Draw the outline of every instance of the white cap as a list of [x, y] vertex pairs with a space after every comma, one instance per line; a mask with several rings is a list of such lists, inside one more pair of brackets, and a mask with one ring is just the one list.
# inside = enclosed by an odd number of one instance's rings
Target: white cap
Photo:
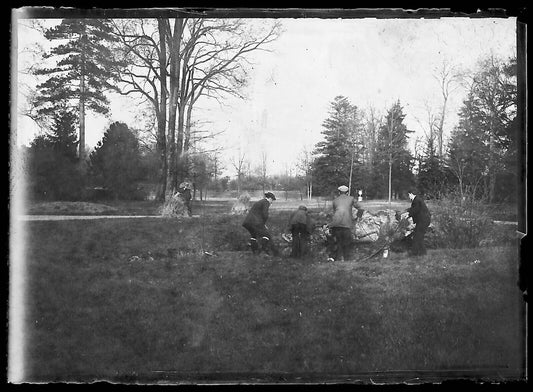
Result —
[[342, 192], [348, 192], [349, 188], [347, 186], [343, 185], [339, 187], [338, 186], [338, 190]]

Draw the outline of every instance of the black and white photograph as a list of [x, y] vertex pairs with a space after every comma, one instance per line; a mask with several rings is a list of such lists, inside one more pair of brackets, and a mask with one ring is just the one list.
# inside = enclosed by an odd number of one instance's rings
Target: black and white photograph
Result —
[[526, 244], [527, 149], [526, 8], [455, 11], [448, 9], [378, 9], [130, 8], [21, 7], [11, 9], [9, 148], [9, 212], [7, 382], [11, 384], [230, 385], [345, 385], [441, 384], [447, 381], [520, 385], [528, 381], [527, 319], [528, 299]]

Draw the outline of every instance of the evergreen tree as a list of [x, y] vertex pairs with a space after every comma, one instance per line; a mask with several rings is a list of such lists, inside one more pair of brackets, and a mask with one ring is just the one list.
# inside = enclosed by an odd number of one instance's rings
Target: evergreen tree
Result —
[[516, 116], [517, 100], [516, 71], [516, 58], [505, 62], [490, 55], [480, 62], [478, 72], [474, 75], [468, 102], [468, 110], [476, 121], [472, 123], [476, 129], [470, 130], [477, 133], [487, 147], [484, 151], [486, 155], [485, 175], [482, 182], [484, 197], [491, 202], [496, 200], [497, 179], [502, 176], [514, 176], [516, 168], [508, 158], [512, 157], [516, 148], [516, 129], [512, 123]]
[[464, 102], [459, 114], [459, 124], [453, 131], [450, 138], [447, 164], [448, 168], [457, 181], [459, 193], [462, 199], [467, 196], [479, 197], [483, 196], [482, 182], [488, 173], [489, 148], [484, 129], [484, 120], [482, 114], [476, 107], [475, 98], [471, 92], [468, 97]]
[[48, 136], [53, 147], [57, 153], [74, 164], [77, 159], [77, 150], [78, 142], [76, 129], [77, 119], [76, 115], [64, 108], [61, 112], [53, 115], [55, 126], [52, 133]]
[[77, 142], [76, 129], [76, 116], [64, 108], [53, 116], [53, 125], [50, 133], [38, 136], [31, 142], [29, 150], [29, 183], [30, 195], [39, 199], [58, 200], [77, 200], [83, 195], [84, 179], [76, 157]]
[[499, 197], [507, 198], [510, 194], [514, 195], [517, 187], [517, 139], [519, 130], [516, 118], [517, 98], [516, 75], [516, 59], [504, 62], [493, 57], [489, 57], [480, 62], [479, 70], [474, 74], [469, 94], [460, 111], [460, 121], [453, 133], [449, 144], [448, 166], [457, 181], [458, 189], [461, 196], [469, 196], [485, 199], [490, 202], [497, 201]]
[[389, 177], [391, 184], [391, 197], [400, 197], [414, 182], [411, 165], [412, 157], [407, 145], [408, 139], [408, 134], [412, 133], [403, 122], [405, 115], [399, 101], [397, 101], [388, 112], [383, 123], [379, 128], [377, 142], [374, 164], [374, 180], [373, 187], [377, 197], [384, 198], [388, 198], [389, 190]]
[[141, 158], [138, 141], [135, 136], [124, 123], [114, 122], [104, 134], [103, 138], [98, 143], [95, 149], [90, 156], [90, 170], [91, 176], [95, 184], [106, 188], [115, 198], [128, 199], [132, 199], [136, 197], [137, 182], [141, 179], [142, 175], [141, 166]]
[[434, 138], [428, 138], [424, 155], [420, 161], [420, 165], [417, 180], [418, 189], [427, 197], [432, 198], [439, 198], [446, 190], [446, 173], [440, 158], [439, 158]]
[[110, 25], [107, 20], [95, 19], [64, 19], [59, 25], [45, 31], [45, 38], [51, 41], [56, 41], [60, 43], [51, 49], [50, 53], [45, 55], [44, 59], [54, 58], [57, 62], [53, 68], [43, 67], [34, 72], [48, 78], [36, 88], [38, 93], [35, 97], [33, 104], [39, 116], [50, 116], [57, 112], [59, 107], [66, 106], [72, 111], [78, 113], [79, 137], [79, 154], [80, 160], [84, 160], [85, 150], [85, 112], [86, 108], [96, 113], [107, 114], [109, 102], [104, 94], [105, 90], [116, 90], [115, 86], [109, 82], [114, 79], [113, 67], [121, 64], [114, 61], [113, 53], [109, 47], [110, 42], [117, 41], [112, 34]]
[[347, 98], [342, 96], [337, 96], [331, 104], [329, 116], [322, 124], [324, 140], [316, 144], [314, 153], [318, 155], [314, 162], [313, 169], [313, 179], [315, 188], [319, 194], [328, 194], [342, 184], [348, 185], [350, 181], [350, 176], [352, 165], [358, 165], [357, 146], [357, 132], [359, 127], [357, 107], [351, 104]]

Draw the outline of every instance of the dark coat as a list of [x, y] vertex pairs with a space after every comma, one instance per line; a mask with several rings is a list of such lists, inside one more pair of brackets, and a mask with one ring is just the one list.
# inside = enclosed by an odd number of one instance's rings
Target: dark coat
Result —
[[410, 209], [408, 207], [409, 216], [412, 217], [414, 223], [418, 225], [418, 224], [423, 225], [429, 225], [431, 220], [431, 215], [423, 199], [417, 195], [412, 201]]
[[294, 225], [305, 225], [307, 233], [312, 233], [314, 226], [314, 222], [311, 217], [306, 210], [302, 209], [303, 208], [299, 208], [292, 213], [289, 219], [289, 223], [288, 225], [290, 230]]
[[192, 198], [191, 190], [188, 188], [179, 188], [178, 190], [182, 198], [186, 203], [190, 202], [190, 201]]
[[264, 226], [268, 219], [270, 203], [266, 198], [260, 200], [253, 204], [244, 221], [243, 222], [243, 226]]

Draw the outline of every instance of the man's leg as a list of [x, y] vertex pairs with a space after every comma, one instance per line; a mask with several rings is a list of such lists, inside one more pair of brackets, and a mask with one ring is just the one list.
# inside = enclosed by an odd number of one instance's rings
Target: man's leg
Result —
[[343, 256], [345, 261], [347, 261], [351, 259], [351, 254], [352, 238], [350, 229], [347, 228], [343, 230], [343, 239], [344, 243], [343, 248]]
[[342, 260], [346, 261], [350, 260], [350, 255], [351, 237], [351, 233], [349, 228], [339, 228], [339, 234], [341, 245], [341, 251], [340, 255], [342, 258]]
[[291, 257], [298, 257], [299, 249], [299, 242], [300, 240], [298, 230], [294, 225], [291, 230], [292, 238], [292, 246]]
[[250, 237], [249, 245], [253, 253], [256, 254], [260, 253], [260, 248], [259, 243], [257, 237], [257, 229], [250, 225], [243, 225], [250, 234], [251, 238]]
[[420, 236], [419, 253], [420, 255], [424, 255], [428, 252], [427, 251], [425, 247], [424, 238], [428, 228], [428, 225], [424, 225], [420, 227]]
[[259, 240], [260, 245], [260, 249], [267, 252], [267, 253], [271, 252], [274, 256], [278, 256], [280, 252], [279, 251], [271, 235], [265, 226], [258, 228], [256, 233]]
[[333, 227], [332, 230], [333, 236], [335, 240], [336, 246], [335, 255], [334, 257], [335, 261], [343, 260], [344, 256], [344, 249], [345, 245], [344, 241], [343, 228], [337, 227]]
[[301, 248], [300, 252], [301, 256], [305, 256], [308, 254], [309, 234], [305, 229], [301, 234], [301, 240], [300, 244]]
[[423, 233], [421, 229], [417, 224], [414, 229], [413, 231], [412, 240], [411, 255], [416, 255], [414, 256], [420, 255], [421, 251], [421, 244], [423, 240]]
[[[305, 241], [306, 229], [305, 225], [301, 224], [297, 224], [294, 228], [295, 229], [294, 231], [298, 240], [297, 243], [297, 250], [295, 254], [295, 257], [302, 257], [304, 253]], [[294, 234], [293, 237], [294, 239]]]

